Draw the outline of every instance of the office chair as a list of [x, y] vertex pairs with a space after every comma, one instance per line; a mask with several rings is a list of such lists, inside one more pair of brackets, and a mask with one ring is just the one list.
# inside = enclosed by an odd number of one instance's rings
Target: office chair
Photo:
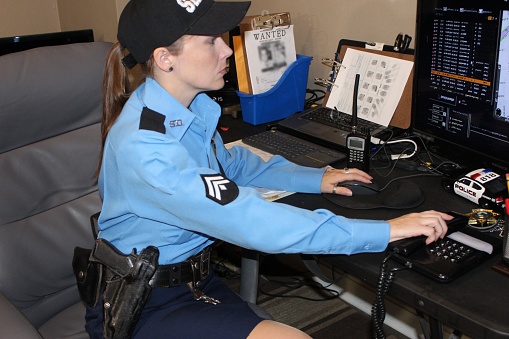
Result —
[[79, 297], [71, 263], [75, 246], [92, 247], [94, 241], [89, 222], [89, 216], [100, 210], [101, 204], [94, 176], [100, 153], [100, 134], [102, 81], [105, 58], [111, 44], [104, 41], [37, 48], [0, 57], [0, 171], [1, 175], [0, 210], [0, 338], [88, 338], [85, 328], [85, 308]]
[[[101, 42], [86, 43], [37, 48], [0, 57], [0, 170], [1, 175], [0, 210], [0, 339], [23, 338], [88, 338], [85, 328], [85, 307], [80, 299], [72, 267], [74, 247], [90, 248], [94, 247], [94, 236], [90, 226], [90, 217], [102, 209], [94, 175], [100, 155], [100, 131], [103, 69], [106, 55], [112, 44]], [[271, 318], [259, 308], [253, 305], [254, 309], [267, 318]]]

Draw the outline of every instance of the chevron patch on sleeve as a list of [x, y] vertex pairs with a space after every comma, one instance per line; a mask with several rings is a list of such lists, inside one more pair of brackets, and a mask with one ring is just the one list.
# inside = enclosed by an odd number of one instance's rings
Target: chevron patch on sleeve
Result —
[[220, 174], [215, 174], [211, 175], [201, 175], [203, 181], [205, 186], [206, 197], [222, 205], [225, 205], [233, 201], [237, 198], [239, 194], [239, 190], [236, 184]]

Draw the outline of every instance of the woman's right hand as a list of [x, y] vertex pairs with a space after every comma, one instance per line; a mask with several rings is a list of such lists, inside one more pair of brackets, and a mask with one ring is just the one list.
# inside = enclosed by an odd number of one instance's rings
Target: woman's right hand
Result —
[[428, 244], [433, 242], [445, 236], [447, 231], [447, 226], [446, 222], [454, 218], [453, 217], [445, 213], [430, 210], [425, 212], [407, 214], [397, 218], [389, 220], [388, 221], [390, 225], [390, 242], [396, 241], [401, 239], [423, 235], [427, 237], [426, 242]]

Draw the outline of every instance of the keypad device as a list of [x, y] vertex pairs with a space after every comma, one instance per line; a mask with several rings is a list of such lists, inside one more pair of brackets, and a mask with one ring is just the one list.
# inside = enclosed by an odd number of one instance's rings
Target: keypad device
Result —
[[449, 261], [453, 263], [461, 263], [469, 258], [474, 255], [475, 251], [472, 247], [466, 245], [452, 239], [445, 238], [443, 239], [438, 239], [435, 243], [428, 245], [428, 251], [435, 256]]

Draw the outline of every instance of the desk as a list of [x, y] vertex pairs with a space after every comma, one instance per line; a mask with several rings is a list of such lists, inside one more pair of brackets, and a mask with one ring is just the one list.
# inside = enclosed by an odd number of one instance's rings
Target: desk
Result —
[[[509, 319], [506, 312], [509, 304], [509, 278], [492, 270], [491, 266], [500, 259], [499, 255], [448, 284], [440, 284], [410, 270], [399, 271], [395, 273], [395, 278], [389, 293], [390, 295], [429, 316], [432, 338], [442, 338], [442, 323], [456, 329], [473, 338], [509, 338]], [[405, 210], [372, 209], [368, 211], [350, 210], [333, 204], [320, 195], [295, 194], [279, 201], [309, 209], [326, 208], [338, 214], [354, 218], [359, 217], [377, 219], [389, 219], [407, 212], [434, 209], [445, 211], [453, 210], [464, 213], [477, 206], [465, 200], [443, 190], [438, 177], [418, 177], [411, 179], [420, 185], [426, 196], [426, 200], [416, 208]], [[372, 286], [376, 285], [379, 273], [380, 265], [385, 256], [384, 253], [369, 254], [320, 256], [320, 259], [364, 281]], [[395, 175], [403, 175], [409, 172], [396, 171]], [[377, 178], [378, 183], [385, 179]], [[375, 173], [370, 172], [376, 178]]]
[[[473, 338], [509, 338], [509, 318], [506, 312], [509, 306], [509, 278], [492, 270], [491, 266], [500, 259], [500, 254], [449, 284], [441, 284], [410, 270], [399, 271], [395, 273], [395, 278], [389, 293], [393, 297], [429, 316], [432, 338], [442, 338], [441, 324], [446, 324]], [[352, 218], [389, 219], [408, 212], [432, 209], [447, 211], [453, 210], [462, 213], [468, 212], [477, 206], [464, 199], [444, 191], [441, 186], [439, 177], [413, 177], [414, 182], [420, 185], [426, 196], [425, 201], [418, 207], [406, 210], [375, 209], [371, 210], [354, 210], [341, 207], [334, 204], [321, 195], [305, 194], [296, 194], [285, 197], [278, 202], [312, 210], [319, 208], [326, 208], [337, 214]], [[377, 281], [380, 265], [384, 257], [384, 252], [375, 254], [339, 255], [320, 256], [319, 258], [375, 287]], [[390, 180], [370, 171], [381, 186]], [[396, 170], [390, 177], [412, 174], [401, 170]], [[248, 261], [252, 268], [257, 254], [250, 253], [252, 260]], [[243, 126], [238, 120], [234, 124]], [[252, 131], [261, 130], [259, 126]]]

